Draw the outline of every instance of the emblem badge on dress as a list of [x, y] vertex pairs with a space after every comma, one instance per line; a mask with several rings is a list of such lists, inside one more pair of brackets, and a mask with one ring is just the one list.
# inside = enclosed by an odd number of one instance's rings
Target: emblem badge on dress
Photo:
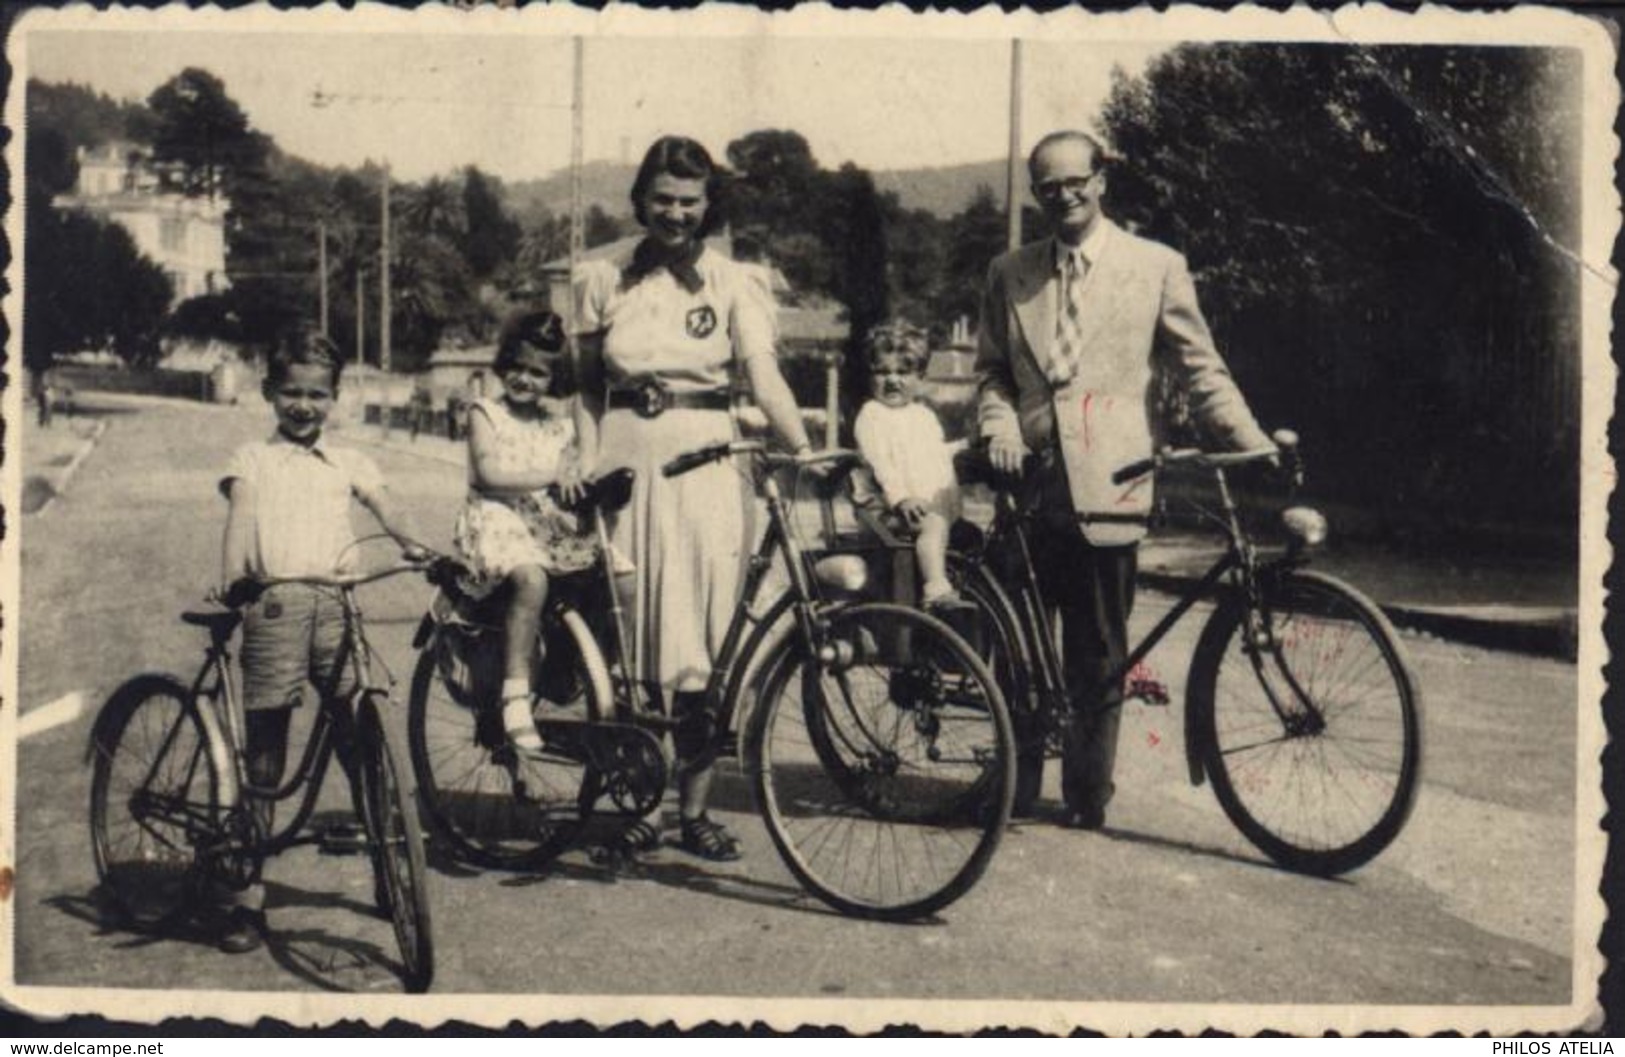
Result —
[[717, 322], [715, 313], [711, 306], [705, 305], [690, 310], [686, 316], [686, 330], [688, 335], [695, 339], [703, 339], [707, 337], [714, 331]]

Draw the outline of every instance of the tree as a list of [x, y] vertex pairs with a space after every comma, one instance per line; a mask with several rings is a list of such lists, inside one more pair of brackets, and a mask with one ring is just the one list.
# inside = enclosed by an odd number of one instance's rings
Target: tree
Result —
[[139, 251], [125, 229], [82, 213], [56, 211], [51, 199], [75, 185], [78, 167], [68, 137], [48, 123], [31, 126], [26, 144], [24, 314], [23, 349], [25, 365], [32, 371], [43, 371], [62, 353], [107, 346], [129, 361], [143, 363], [156, 359], [158, 329], [173, 291], [169, 278]]
[[190, 66], [155, 90], [147, 99], [154, 118], [153, 138], [154, 162], [170, 165], [169, 182], [187, 195], [213, 197], [222, 192], [235, 197], [237, 189], [231, 185], [234, 178], [262, 167], [269, 144], [264, 137], [252, 132], [244, 112], [227, 94], [222, 80], [205, 70]]
[[481, 279], [489, 277], [498, 266], [513, 259], [518, 250], [521, 234], [520, 225], [506, 212], [500, 180], [482, 173], [475, 165], [465, 168], [462, 203], [465, 228], [464, 232], [463, 255], [474, 275]]
[[586, 249], [616, 241], [622, 234], [621, 223], [594, 203], [588, 210], [583, 221], [583, 243]]
[[157, 337], [174, 287], [159, 267], [141, 254], [124, 228], [78, 212], [60, 213], [49, 208], [29, 217], [28, 252], [25, 262], [24, 355], [30, 370], [44, 370], [63, 352], [109, 348], [128, 362], [144, 366], [155, 363], [159, 352]]
[[1006, 246], [1006, 218], [990, 187], [981, 184], [967, 207], [948, 221], [944, 265], [946, 275], [936, 307], [938, 317], [949, 324], [963, 316], [975, 322], [979, 309], [979, 303], [989, 264]]
[[1209, 317], [1235, 371], [1266, 422], [1315, 422], [1306, 440], [1310, 460], [1346, 499], [1475, 517], [1490, 513], [1521, 522], [1537, 511], [1573, 513], [1577, 436], [1564, 392], [1577, 384], [1576, 272], [1561, 237], [1577, 228], [1565, 190], [1576, 186], [1578, 60], [1559, 49], [1412, 47], [1379, 49], [1226, 44], [1183, 46], [1158, 58], [1138, 81], [1118, 76], [1102, 117], [1107, 133], [1129, 163], [1109, 172], [1108, 200], [1118, 217], [1189, 254]]
[[737, 177], [729, 188], [729, 218], [736, 224], [747, 226], [767, 224], [791, 231], [803, 231], [815, 228], [824, 213], [827, 180], [804, 137], [792, 130], [763, 130], [748, 134], [728, 146], [726, 156]]
[[833, 184], [834, 197], [839, 206], [829, 217], [829, 242], [834, 246], [839, 264], [839, 297], [845, 308], [850, 329], [842, 388], [850, 411], [854, 411], [869, 388], [870, 368], [860, 349], [868, 330], [888, 317], [889, 293], [886, 268], [888, 259], [885, 205], [868, 172], [848, 163], [834, 176]]

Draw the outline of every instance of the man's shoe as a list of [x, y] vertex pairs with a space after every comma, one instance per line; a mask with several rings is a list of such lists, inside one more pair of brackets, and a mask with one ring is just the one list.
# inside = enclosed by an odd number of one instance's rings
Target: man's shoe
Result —
[[1103, 828], [1105, 824], [1105, 806], [1093, 805], [1083, 808], [1073, 808], [1068, 810], [1063, 823], [1066, 828], [1090, 831], [1097, 831]]
[[249, 953], [261, 947], [264, 941], [264, 919], [262, 913], [243, 907], [238, 907], [230, 910], [225, 916], [223, 928], [217, 940], [218, 949], [224, 953], [233, 954]]

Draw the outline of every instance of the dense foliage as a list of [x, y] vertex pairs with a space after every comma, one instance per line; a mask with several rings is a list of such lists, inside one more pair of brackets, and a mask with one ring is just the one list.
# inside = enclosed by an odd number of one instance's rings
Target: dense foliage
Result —
[[1577, 493], [1578, 327], [1578, 55], [1555, 49], [1410, 47], [1372, 48], [1248, 45], [1185, 46], [1164, 55], [1138, 80], [1119, 78], [1104, 114], [1105, 128], [1125, 162], [1110, 174], [1109, 204], [1117, 216], [1188, 253], [1221, 344], [1263, 419], [1303, 427], [1314, 460], [1350, 500], [1474, 516], [1489, 510], [1515, 523], [1573, 514]]

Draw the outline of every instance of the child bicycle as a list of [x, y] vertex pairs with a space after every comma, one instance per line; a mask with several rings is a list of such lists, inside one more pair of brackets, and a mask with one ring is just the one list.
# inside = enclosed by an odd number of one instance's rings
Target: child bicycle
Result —
[[[261, 586], [300, 582], [337, 592], [346, 625], [340, 656], [354, 671], [357, 689], [344, 701], [324, 701], [294, 773], [277, 789], [249, 782], [244, 747], [244, 715], [231, 672], [230, 640], [243, 619], [239, 609], [183, 612], [182, 621], [204, 629], [210, 636], [202, 666], [190, 685], [166, 674], [139, 674], [115, 690], [97, 716], [90, 747], [94, 762], [91, 807], [92, 844], [98, 874], [119, 915], [130, 925], [156, 931], [225, 890], [240, 890], [257, 882], [266, 859], [298, 844], [322, 842], [323, 835], [305, 832], [335, 748], [348, 763], [350, 792], [374, 870], [376, 907], [391, 921], [401, 956], [405, 988], [415, 993], [427, 991], [435, 973], [425, 858], [414, 792], [397, 765], [400, 755], [383, 717], [390, 704], [388, 689], [372, 683], [373, 658], [355, 588], [405, 572], [423, 572], [421, 564], [401, 564], [363, 575], [262, 581]], [[296, 808], [278, 825], [270, 807], [292, 798]]]
[[[1199, 601], [1218, 596], [1193, 654], [1186, 690], [1185, 747], [1192, 784], [1209, 778], [1225, 814], [1254, 845], [1282, 867], [1325, 877], [1352, 870], [1377, 856], [1402, 830], [1415, 800], [1422, 759], [1419, 689], [1390, 623], [1376, 606], [1348, 584], [1306, 568], [1309, 550], [1325, 538], [1324, 518], [1302, 506], [1281, 511], [1287, 546], [1274, 557], [1262, 557], [1240, 518], [1226, 475], [1230, 468], [1281, 459], [1294, 487], [1301, 478], [1295, 435], [1281, 430], [1270, 449], [1234, 454], [1172, 449], [1117, 471], [1117, 484], [1163, 468], [1186, 467], [1212, 471], [1219, 508], [1196, 507], [1203, 519], [1223, 532], [1227, 549], [1138, 643], [1105, 685], [1127, 681], [1127, 694], [1166, 704], [1166, 691], [1151, 681], [1131, 678], [1139, 663]], [[1057, 755], [1071, 714], [1061, 660], [1032, 562], [1027, 530], [1036, 499], [991, 470], [984, 452], [967, 452], [958, 460], [962, 477], [995, 486], [995, 515], [987, 534], [961, 532], [950, 561], [950, 577], [981, 614], [978, 638], [1010, 704], [1028, 765], [1038, 752]]]
[[[664, 467], [670, 477], [731, 456], [748, 460], [769, 519], [704, 693], [716, 720], [711, 751], [721, 756], [736, 722], [744, 725], [743, 756], [758, 809], [787, 868], [818, 898], [845, 914], [881, 920], [915, 919], [945, 907], [974, 886], [991, 858], [1007, 821], [1014, 785], [1014, 741], [1004, 703], [992, 675], [962, 639], [936, 618], [897, 604], [824, 600], [814, 573], [816, 553], [802, 549], [772, 470], [809, 463], [769, 452], [760, 442], [734, 442], [686, 453]], [[534, 870], [562, 852], [601, 807], [634, 820], [661, 804], [668, 771], [658, 736], [673, 723], [647, 699], [625, 668], [626, 624], [616, 598], [611, 561], [603, 558], [578, 584], [557, 584], [542, 620], [547, 651], [538, 680], [540, 756], [515, 752], [504, 733], [490, 682], [473, 677], [481, 650], [497, 649], [500, 624], [482, 625], [447, 582], [422, 626], [408, 722], [413, 758], [432, 831], [471, 862]], [[631, 474], [623, 470], [594, 483], [587, 499], [604, 555], [611, 555], [601, 515], [626, 504]], [[860, 461], [854, 452], [831, 451], [812, 461], [849, 469]], [[777, 595], [763, 587], [776, 564], [789, 582]], [[593, 633], [608, 613], [609, 635]]]

